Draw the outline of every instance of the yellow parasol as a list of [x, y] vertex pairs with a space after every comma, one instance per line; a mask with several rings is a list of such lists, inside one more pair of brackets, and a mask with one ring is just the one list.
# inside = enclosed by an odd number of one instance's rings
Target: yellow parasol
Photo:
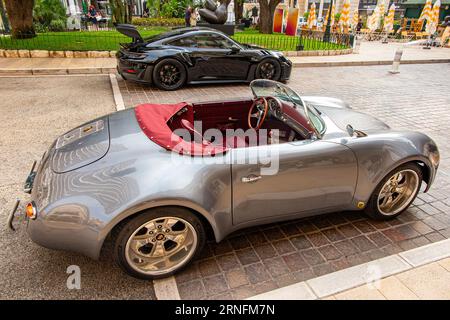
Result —
[[387, 15], [384, 21], [384, 29], [387, 33], [391, 33], [393, 30], [394, 19], [395, 11], [395, 7], [394, 2], [390, 7]]
[[372, 15], [368, 17], [367, 24], [368, 27], [371, 32], [376, 31], [374, 30], [378, 29], [380, 21], [380, 6], [376, 6]]
[[315, 26], [317, 22], [315, 9], [316, 9], [315, 3], [312, 3], [310, 9], [307, 21], [307, 25], [309, 29], [312, 29], [314, 25]]
[[344, 0], [341, 12], [341, 15], [339, 20], [339, 24], [344, 27], [348, 27], [349, 26], [350, 16], [350, 0]]
[[420, 21], [425, 20], [430, 20], [431, 18], [432, 5], [432, 1], [430, 0], [426, 0], [425, 6], [424, 7], [418, 20]]
[[356, 8], [353, 13], [351, 25], [353, 29], [354, 28], [355, 29], [359, 21], [359, 12], [358, 8]]
[[435, 33], [439, 22], [439, 13], [441, 2], [440, 0], [437, 0], [434, 4], [431, 12], [430, 19], [427, 24], [426, 28], [426, 32], [431, 35]]
[[382, 0], [379, 5], [379, 16], [381, 16], [379, 17], [384, 16], [386, 9], [386, 7], [384, 1]]

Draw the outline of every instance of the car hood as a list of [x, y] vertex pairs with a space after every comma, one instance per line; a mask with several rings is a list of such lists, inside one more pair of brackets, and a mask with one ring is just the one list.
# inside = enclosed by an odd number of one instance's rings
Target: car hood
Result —
[[350, 105], [339, 99], [334, 98], [306, 96], [308, 97], [301, 97], [306, 103], [315, 108], [321, 113], [325, 114], [328, 117], [342, 130], [346, 131], [346, 127], [350, 124], [354, 129], [366, 132], [370, 132], [391, 129], [388, 125], [382, 121], [370, 115], [360, 112], [351, 109]]

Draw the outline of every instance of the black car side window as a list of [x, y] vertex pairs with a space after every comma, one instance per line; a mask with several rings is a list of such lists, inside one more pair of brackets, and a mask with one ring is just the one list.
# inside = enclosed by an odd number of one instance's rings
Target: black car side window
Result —
[[198, 48], [217, 49], [230, 49], [234, 46], [233, 42], [226, 38], [222, 36], [213, 34], [215, 35], [199, 35], [195, 36], [196, 43]]
[[168, 43], [170, 45], [180, 47], [187, 47], [192, 48], [197, 47], [197, 45], [196, 40], [192, 37], [184, 37], [172, 41]]

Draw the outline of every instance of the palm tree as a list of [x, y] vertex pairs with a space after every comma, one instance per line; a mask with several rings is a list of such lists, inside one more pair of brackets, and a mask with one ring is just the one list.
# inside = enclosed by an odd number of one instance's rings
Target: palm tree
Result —
[[5, 4], [12, 30], [12, 34], [13, 38], [31, 38], [36, 36], [33, 24], [33, 14], [34, 0], [5, 0]]

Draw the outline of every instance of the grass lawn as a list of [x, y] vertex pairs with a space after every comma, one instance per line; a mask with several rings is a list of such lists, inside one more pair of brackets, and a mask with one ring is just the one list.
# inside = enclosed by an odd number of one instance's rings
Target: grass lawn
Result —
[[[37, 37], [30, 39], [12, 39], [8, 36], [0, 36], [0, 49], [17, 49], [40, 50], [67, 50], [86, 51], [90, 50], [101, 51], [108, 51], [117, 50], [120, 43], [125, 43], [130, 42], [130, 39], [116, 31], [97, 31], [81, 32], [76, 31], [72, 32], [51, 32], [38, 34]], [[287, 36], [283, 34], [261, 34], [256, 30], [247, 30], [240, 32], [236, 32], [233, 38], [238, 42], [256, 45], [269, 49], [284, 51], [295, 51], [300, 41], [299, 37]], [[324, 43], [318, 40], [312, 39], [305, 39], [301, 42], [304, 46], [304, 50], [331, 50], [345, 48], [345, 45], [341, 45], [332, 43]], [[161, 33], [169, 30], [169, 27], [150, 27], [139, 29], [143, 37], [146, 37]]]
[[[129, 38], [116, 31], [75, 31], [71, 32], [51, 32], [38, 34], [37, 37], [29, 39], [12, 39], [8, 36], [0, 36], [0, 49], [18, 49], [41, 50], [51, 50], [60, 51], [64, 50], [85, 51], [110, 51], [117, 50], [120, 43], [124, 43], [131, 42]], [[171, 30], [167, 27], [150, 27], [139, 29], [143, 37], [147, 37]]]
[[[262, 34], [257, 31], [258, 30], [248, 29], [241, 32], [236, 32], [232, 38], [239, 42], [244, 43], [257, 45], [269, 49], [284, 51], [295, 51], [300, 42], [300, 38], [297, 36], [289, 36], [280, 33], [268, 34]], [[343, 49], [347, 46], [333, 43], [324, 43], [318, 39], [302, 39], [302, 45], [304, 46], [304, 50], [328, 50]]]

